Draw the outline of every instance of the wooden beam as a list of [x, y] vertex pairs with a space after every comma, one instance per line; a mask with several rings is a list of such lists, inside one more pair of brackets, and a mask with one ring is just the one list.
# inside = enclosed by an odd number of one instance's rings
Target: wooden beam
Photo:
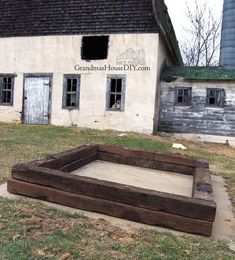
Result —
[[99, 147], [95, 144], [90, 144], [92, 145], [86, 145], [73, 149], [60, 153], [48, 156], [45, 160], [41, 160], [32, 162], [29, 164], [35, 164], [39, 166], [58, 170], [62, 168], [67, 165], [72, 164], [72, 163], [89, 156], [92, 155], [97, 152], [98, 148]]
[[72, 162], [72, 163], [66, 165], [61, 168], [60, 167], [60, 171], [66, 172], [69, 173], [78, 169], [96, 160], [97, 156], [97, 153], [96, 152], [90, 155], [80, 159]]
[[122, 203], [134, 206], [153, 210], [157, 210], [192, 218], [210, 221], [214, 221], [215, 218], [216, 206], [214, 202], [199, 200], [183, 196], [175, 195], [126, 185], [79, 176], [62, 172], [30, 165], [15, 165], [12, 170], [12, 178], [31, 183], [46, 186], [65, 191], [103, 199]]
[[130, 165], [135, 166], [152, 169], [158, 170], [169, 171], [183, 174], [188, 175], [193, 175], [195, 168], [195, 167], [178, 164], [171, 163], [167, 162], [148, 159], [137, 157], [133, 157], [129, 155], [125, 155], [110, 153], [98, 152], [97, 157], [98, 160], [100, 160], [121, 164]]
[[176, 164], [193, 167], [195, 168], [197, 160], [196, 158], [187, 156], [183, 156], [178, 154], [177, 155], [173, 154], [166, 154], [148, 151], [128, 148], [124, 148], [116, 146], [110, 145], [105, 145], [99, 144], [98, 147], [98, 151], [104, 153], [114, 154], [119, 155], [131, 157], [142, 159], [145, 159], [154, 161], [165, 162], [173, 164]]
[[214, 201], [213, 190], [211, 178], [211, 174], [208, 168], [196, 168], [194, 175], [193, 190], [192, 198], [201, 199], [207, 201]]
[[67, 206], [95, 212], [101, 213], [120, 218], [122, 218], [147, 224], [170, 228], [175, 230], [201, 235], [210, 237], [211, 235], [213, 223], [206, 221], [193, 219], [162, 212], [139, 208], [124, 204], [85, 196], [71, 193], [43, 186], [28, 183], [15, 180], [8, 180], [8, 191], [12, 193], [28, 196], [33, 198], [46, 200], [54, 203], [58, 203]]

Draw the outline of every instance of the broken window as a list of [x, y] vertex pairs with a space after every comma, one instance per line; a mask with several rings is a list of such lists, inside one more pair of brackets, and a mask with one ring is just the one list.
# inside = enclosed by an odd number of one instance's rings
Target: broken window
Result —
[[100, 60], [107, 59], [108, 53], [108, 48], [109, 36], [84, 36], [82, 40], [81, 58], [84, 60]]
[[68, 109], [72, 109], [79, 108], [80, 90], [80, 75], [65, 75], [64, 78], [64, 87], [63, 104], [63, 108]]
[[107, 110], [120, 111], [124, 111], [125, 101], [125, 92], [126, 76], [124, 75], [111, 75], [109, 76], [108, 77], [108, 82], [107, 101]]
[[9, 105], [9, 106], [13, 105], [13, 99], [14, 81], [14, 76], [0, 76], [0, 105]]
[[211, 106], [215, 106], [222, 107], [224, 105], [224, 101], [225, 93], [224, 89], [207, 89], [207, 105]]
[[192, 91], [191, 88], [181, 87], [177, 87], [176, 90], [176, 104], [179, 105], [187, 106], [191, 104], [191, 95]]

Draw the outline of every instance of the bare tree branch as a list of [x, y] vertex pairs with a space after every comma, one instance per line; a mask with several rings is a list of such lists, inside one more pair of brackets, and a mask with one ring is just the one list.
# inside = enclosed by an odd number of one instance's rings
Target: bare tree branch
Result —
[[189, 25], [188, 27], [184, 29], [188, 36], [181, 45], [181, 48], [185, 65], [188, 66], [213, 66], [218, 65], [218, 52], [220, 44], [221, 19], [216, 19], [214, 13], [209, 7], [206, 1], [201, 5], [195, 0], [195, 10], [191, 11], [187, 3], [187, 14]]

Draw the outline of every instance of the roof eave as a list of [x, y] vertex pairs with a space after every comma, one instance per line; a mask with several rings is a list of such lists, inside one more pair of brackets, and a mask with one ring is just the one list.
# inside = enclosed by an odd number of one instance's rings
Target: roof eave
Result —
[[[164, 0], [152, 0], [152, 4], [155, 17], [156, 21], [158, 24], [160, 29], [160, 33], [164, 39], [166, 43], [175, 65], [179, 66], [183, 65], [183, 62], [180, 50], [178, 43], [173, 26], [169, 15], [167, 11], [167, 8], [164, 2]], [[168, 22], [170, 26], [171, 27], [166, 27], [166, 22]], [[163, 17], [165, 21], [165, 23], [164, 24]]]

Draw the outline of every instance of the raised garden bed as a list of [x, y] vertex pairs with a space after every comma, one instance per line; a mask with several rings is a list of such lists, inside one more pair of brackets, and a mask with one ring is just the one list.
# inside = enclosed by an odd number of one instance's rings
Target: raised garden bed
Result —
[[[207, 236], [211, 236], [213, 224], [215, 219], [216, 207], [213, 197], [213, 193], [211, 179], [208, 162], [204, 160], [183, 156], [167, 154], [163, 154], [99, 144], [91, 144], [51, 156], [43, 160], [34, 161], [27, 164], [18, 164], [13, 167], [12, 172], [12, 178], [8, 182], [8, 191], [12, 193], [23, 195], [64, 205], [84, 210], [92, 211], [147, 224], [170, 228], [175, 230]], [[191, 197], [176, 195], [138, 187], [76, 175], [72, 172], [97, 160], [141, 167], [156, 170], [160, 170], [193, 176], [192, 195]], [[143, 183], [145, 180], [145, 176], [143, 176]]]

